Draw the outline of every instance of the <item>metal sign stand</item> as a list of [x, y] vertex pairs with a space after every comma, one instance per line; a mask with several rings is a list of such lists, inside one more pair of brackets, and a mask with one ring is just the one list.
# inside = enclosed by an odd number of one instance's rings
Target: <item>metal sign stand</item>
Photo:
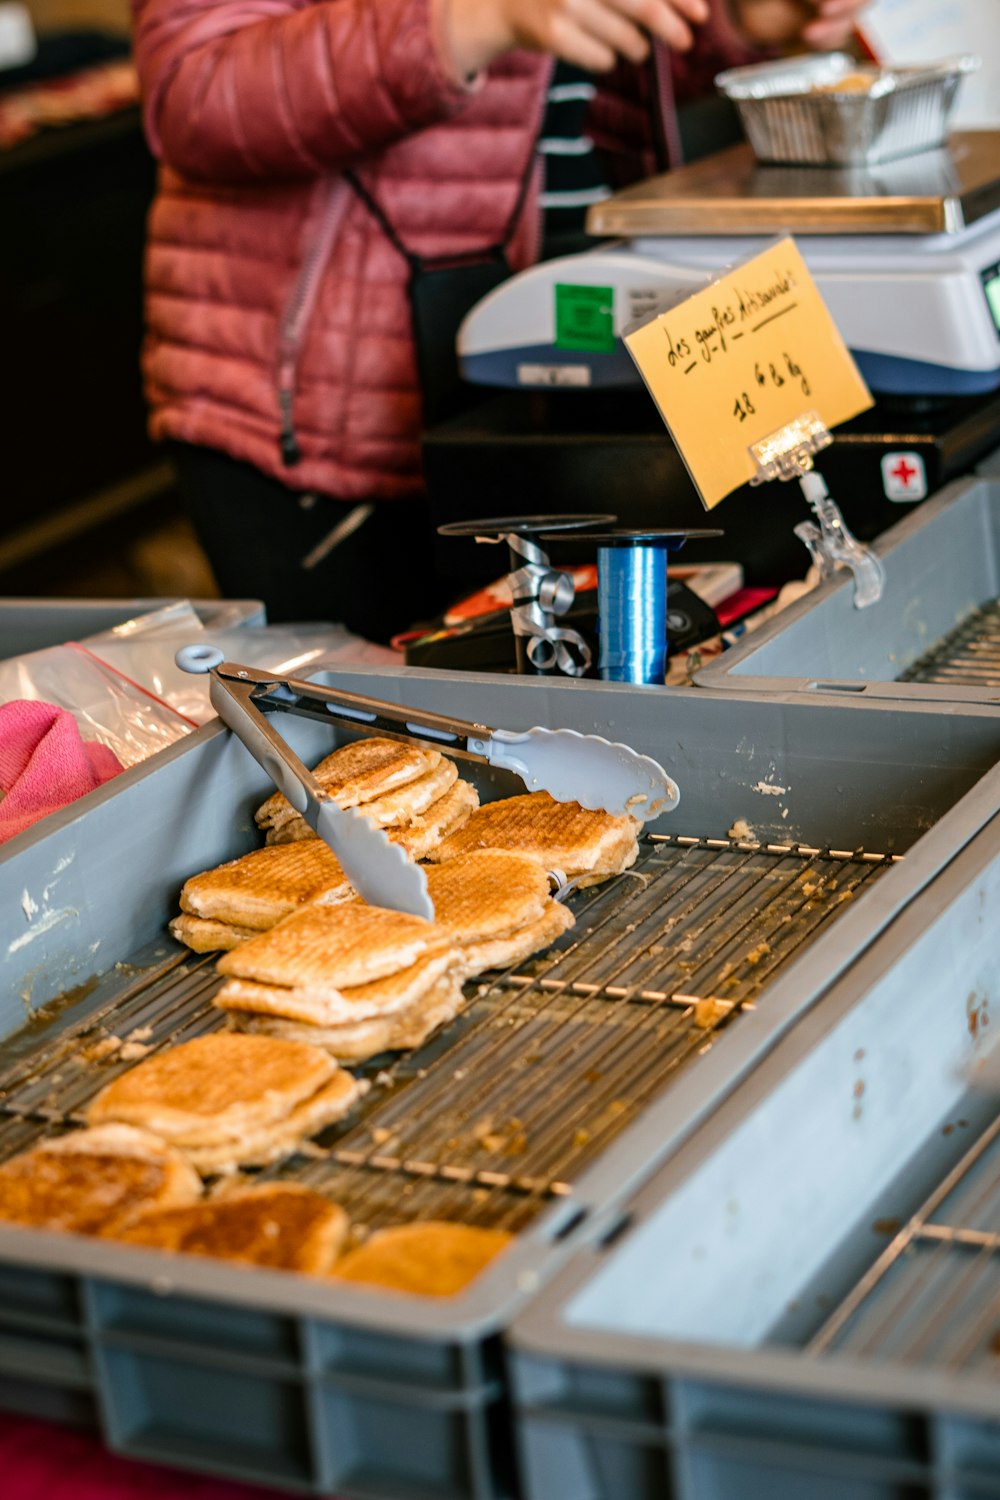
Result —
[[884, 590], [885, 574], [882, 562], [871, 548], [860, 543], [851, 532], [836, 502], [829, 494], [824, 480], [813, 468], [814, 455], [832, 443], [833, 437], [816, 412], [808, 412], [749, 447], [756, 471], [749, 483], [755, 486], [774, 480], [798, 479], [803, 493], [817, 518], [795, 525], [795, 533], [805, 544], [823, 579], [830, 578], [839, 567], [847, 567], [854, 575], [854, 606], [861, 610], [879, 601]]

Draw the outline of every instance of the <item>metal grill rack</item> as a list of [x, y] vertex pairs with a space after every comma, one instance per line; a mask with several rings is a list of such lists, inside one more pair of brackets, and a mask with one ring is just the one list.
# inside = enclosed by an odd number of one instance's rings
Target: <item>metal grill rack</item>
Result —
[[[330, 1130], [301, 1154], [264, 1174], [303, 1181], [338, 1198], [357, 1223], [371, 1228], [413, 1217], [443, 1217], [518, 1230], [547, 1202], [569, 1192], [574, 1177], [686, 1064], [711, 1047], [715, 1039], [861, 890], [893, 863], [895, 856], [708, 839], [655, 837], [644, 843], [637, 865], [624, 876], [573, 895], [577, 925], [540, 959], [471, 985], [467, 1010], [420, 1052], [367, 1068], [372, 1087], [351, 1124]], [[210, 1001], [220, 982], [211, 961], [174, 953], [54, 1038], [43, 1036], [0, 1075], [0, 1158], [6, 1158], [52, 1128], [83, 1123], [86, 1102], [112, 1077], [153, 1049], [180, 1043], [225, 1023]]]
[[897, 680], [947, 685], [1000, 687], [1000, 600], [995, 599], [977, 609], [953, 631], [945, 636], [931, 649], [900, 674]]
[[949, 1172], [807, 1345], [807, 1352], [816, 1355], [835, 1352], [865, 1359], [934, 1365], [958, 1372], [971, 1372], [995, 1378], [1000, 1366], [1000, 1113], [953, 1169]]

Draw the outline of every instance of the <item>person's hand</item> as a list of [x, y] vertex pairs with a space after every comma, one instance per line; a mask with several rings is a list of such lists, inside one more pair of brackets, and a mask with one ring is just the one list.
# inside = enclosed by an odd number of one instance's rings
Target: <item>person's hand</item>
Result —
[[705, 22], [709, 15], [708, 0], [447, 0], [444, 16], [445, 29], [453, 61], [462, 76], [471, 76], [508, 50], [519, 48], [545, 52], [594, 72], [608, 71], [620, 57], [640, 64], [648, 55], [651, 37], [658, 38], [675, 50], [686, 51], [693, 43], [692, 27]]
[[870, 0], [729, 0], [734, 21], [746, 40], [760, 47], [780, 47], [802, 43], [815, 50], [835, 50], [845, 45], [849, 39], [858, 14]]

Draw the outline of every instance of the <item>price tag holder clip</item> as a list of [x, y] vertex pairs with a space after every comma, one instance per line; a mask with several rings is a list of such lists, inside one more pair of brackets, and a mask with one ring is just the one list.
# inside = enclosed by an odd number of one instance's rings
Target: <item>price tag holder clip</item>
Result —
[[775, 480], [798, 479], [804, 495], [817, 518], [795, 525], [795, 534], [804, 542], [823, 579], [831, 577], [839, 567], [847, 567], [854, 575], [854, 606], [861, 610], [879, 601], [884, 590], [885, 574], [882, 562], [871, 548], [860, 543], [851, 532], [836, 501], [830, 496], [824, 480], [813, 468], [813, 457], [833, 442], [833, 437], [817, 413], [810, 411], [751, 445], [748, 449], [756, 471], [749, 481], [752, 487]]

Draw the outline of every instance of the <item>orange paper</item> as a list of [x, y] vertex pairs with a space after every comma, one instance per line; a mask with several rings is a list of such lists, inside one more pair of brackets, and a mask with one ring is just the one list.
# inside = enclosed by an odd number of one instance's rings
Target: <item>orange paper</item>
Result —
[[756, 475], [749, 447], [808, 412], [816, 412], [828, 430], [869, 408], [873, 401], [796, 245], [788, 237], [626, 337], [625, 342], [685, 462], [707, 510]]

